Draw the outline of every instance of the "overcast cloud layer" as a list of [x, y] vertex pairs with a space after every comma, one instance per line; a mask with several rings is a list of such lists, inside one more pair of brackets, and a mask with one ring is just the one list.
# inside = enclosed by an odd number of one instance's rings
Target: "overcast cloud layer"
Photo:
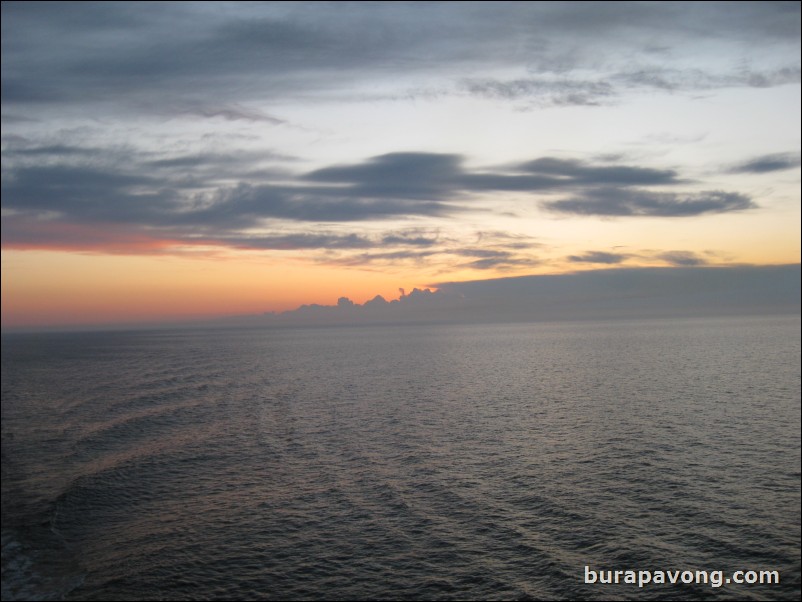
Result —
[[[505, 98], [536, 97], [563, 104], [602, 102], [630, 87], [703, 90], [723, 86], [769, 87], [799, 80], [798, 52], [758, 58], [752, 64], [732, 65], [684, 64], [683, 57], [666, 62], [665, 57], [698, 43], [700, 34], [721, 50], [770, 45], [791, 51], [799, 42], [799, 5], [794, 2], [729, 3], [725, 8], [714, 2], [626, 3], [379, 3], [342, 6], [336, 3], [161, 3], [157, 5], [98, 3], [77, 6], [73, 3], [8, 2], [3, 7], [3, 104], [14, 110], [24, 103], [51, 104], [122, 101], [137, 109], [259, 120], [268, 116], [237, 109], [237, 104], [269, 96], [273, 98], [344, 89], [343, 80], [370, 80], [396, 74], [422, 76], [447, 72], [466, 77], [454, 79], [452, 91]], [[469, 74], [518, 63], [526, 68], [527, 78], [496, 79]], [[635, 61], [625, 53], [634, 49], [642, 53]], [[584, 79], [577, 76], [578, 71], [590, 71]]]

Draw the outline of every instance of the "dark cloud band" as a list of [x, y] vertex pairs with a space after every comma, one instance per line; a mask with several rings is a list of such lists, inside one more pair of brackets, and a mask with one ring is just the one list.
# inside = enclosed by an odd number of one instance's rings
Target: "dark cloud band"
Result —
[[645, 190], [617, 187], [589, 190], [573, 198], [543, 203], [543, 207], [551, 212], [581, 216], [626, 217], [686, 217], [753, 209], [758, 206], [746, 195], [719, 191], [710, 191], [686, 194], [669, 192], [656, 192]]

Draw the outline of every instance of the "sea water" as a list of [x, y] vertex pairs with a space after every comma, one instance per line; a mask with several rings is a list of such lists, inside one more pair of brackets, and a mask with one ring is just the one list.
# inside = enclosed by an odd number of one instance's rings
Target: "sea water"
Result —
[[[498, 325], [384, 326], [315, 329], [205, 330], [5, 335], [2, 342], [2, 491], [3, 599], [578, 599], [798, 599], [800, 592], [800, 318], [791, 316]], [[586, 571], [627, 570], [778, 571], [781, 584], [587, 584]]]

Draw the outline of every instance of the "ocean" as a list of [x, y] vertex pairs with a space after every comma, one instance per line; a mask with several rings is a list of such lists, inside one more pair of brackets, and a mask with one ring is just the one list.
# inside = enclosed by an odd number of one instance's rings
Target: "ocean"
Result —
[[[800, 316], [473, 325], [177, 330], [2, 335], [2, 596], [4, 600], [259, 599], [471, 599], [798, 600], [800, 595]], [[624, 583], [627, 571], [703, 571], [728, 577], [776, 570], [781, 583]], [[620, 583], [602, 584], [607, 570], [622, 570]]]

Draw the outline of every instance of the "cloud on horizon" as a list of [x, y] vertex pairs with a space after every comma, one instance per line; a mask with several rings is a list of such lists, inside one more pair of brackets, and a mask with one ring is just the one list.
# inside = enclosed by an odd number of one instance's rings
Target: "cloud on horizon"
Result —
[[415, 289], [407, 295], [402, 289], [400, 299], [388, 301], [379, 295], [363, 304], [356, 303], [342, 296], [335, 305], [305, 305], [295, 310], [266, 316], [267, 324], [300, 325], [425, 322], [518, 322], [548, 320], [611, 319], [681, 316], [739, 315], [755, 313], [798, 313], [800, 305], [800, 265], [775, 266], [624, 268], [605, 269], [558, 275], [528, 276], [436, 284], [437, 289]]

